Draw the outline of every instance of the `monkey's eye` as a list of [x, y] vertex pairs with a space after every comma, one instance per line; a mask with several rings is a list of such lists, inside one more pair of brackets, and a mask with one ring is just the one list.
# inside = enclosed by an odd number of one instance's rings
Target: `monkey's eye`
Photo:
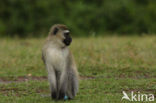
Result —
[[54, 31], [53, 34], [56, 35], [56, 33], [57, 33], [59, 29], [57, 27], [53, 29], [55, 30]]

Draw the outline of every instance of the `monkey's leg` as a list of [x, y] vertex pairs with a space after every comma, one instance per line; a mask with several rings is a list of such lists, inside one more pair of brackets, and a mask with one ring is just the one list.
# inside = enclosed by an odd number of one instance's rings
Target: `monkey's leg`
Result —
[[57, 99], [57, 89], [56, 76], [55, 71], [53, 67], [49, 67], [51, 68], [48, 68], [48, 79], [50, 83], [51, 95], [51, 96], [53, 99]]
[[63, 71], [60, 78], [59, 87], [58, 85], [59, 89], [59, 99], [64, 99], [65, 96], [67, 92], [66, 93], [67, 89], [68, 82], [67, 73], [64, 71]]

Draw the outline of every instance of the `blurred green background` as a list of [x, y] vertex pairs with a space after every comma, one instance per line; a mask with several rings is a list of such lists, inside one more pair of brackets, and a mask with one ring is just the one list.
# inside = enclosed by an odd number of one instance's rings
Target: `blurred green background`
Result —
[[0, 37], [7, 36], [32, 37], [39, 37], [47, 35], [48, 32], [51, 25], [58, 23], [65, 24], [71, 29], [73, 35], [75, 36], [106, 35], [110, 34], [129, 35], [155, 34], [156, 34], [156, 0], [0, 0]]

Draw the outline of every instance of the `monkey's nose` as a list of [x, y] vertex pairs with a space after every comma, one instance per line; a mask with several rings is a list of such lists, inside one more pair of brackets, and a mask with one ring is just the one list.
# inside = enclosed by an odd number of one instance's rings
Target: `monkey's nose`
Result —
[[72, 41], [72, 38], [65, 38], [67, 39], [63, 39], [65, 40], [63, 41], [65, 45], [69, 46]]

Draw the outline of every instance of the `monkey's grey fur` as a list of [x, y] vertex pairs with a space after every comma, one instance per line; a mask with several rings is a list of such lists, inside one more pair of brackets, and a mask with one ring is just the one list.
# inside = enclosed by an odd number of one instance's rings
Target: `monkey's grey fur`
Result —
[[75, 96], [78, 91], [78, 74], [77, 70], [72, 54], [69, 50], [68, 46], [69, 46], [72, 40], [69, 34], [69, 31], [65, 25], [59, 24], [55, 24], [57, 25], [52, 26], [50, 30], [49, 35], [43, 47], [42, 52], [42, 58], [47, 70], [48, 74], [48, 79], [50, 83], [51, 95], [52, 98], [57, 99], [62, 99], [65, 97], [63, 96], [67, 96], [71, 99]]

